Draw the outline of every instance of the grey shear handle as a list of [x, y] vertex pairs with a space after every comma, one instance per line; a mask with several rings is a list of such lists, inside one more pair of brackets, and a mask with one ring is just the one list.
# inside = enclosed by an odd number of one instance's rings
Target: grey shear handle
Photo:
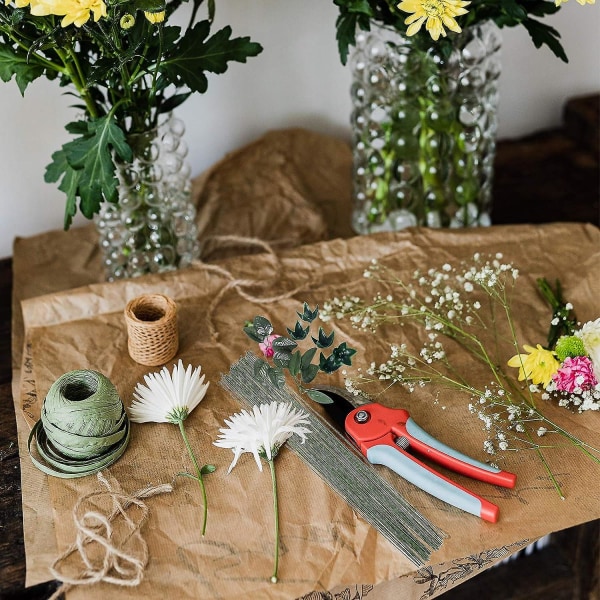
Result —
[[497, 506], [465, 489], [432, 470], [422, 463], [399, 449], [385, 444], [381, 444], [370, 447], [365, 454], [370, 463], [386, 466], [405, 479], [433, 496], [451, 505], [491, 522], [497, 522], [499, 510]]

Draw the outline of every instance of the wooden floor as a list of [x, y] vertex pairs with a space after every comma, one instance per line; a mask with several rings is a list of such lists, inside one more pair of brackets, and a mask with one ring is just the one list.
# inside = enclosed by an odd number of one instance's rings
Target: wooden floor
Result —
[[[598, 96], [573, 100], [565, 108], [564, 127], [518, 140], [501, 142], [498, 146], [493, 219], [495, 223], [539, 223], [553, 221], [584, 221], [600, 225], [599, 128], [600, 100]], [[600, 600], [600, 522], [596, 521], [553, 535], [547, 548], [484, 572], [441, 597], [447, 600]], [[26, 589], [22, 522], [20, 473], [15, 418], [11, 394], [11, 359], [10, 340], [12, 271], [10, 259], [0, 260], [0, 599], [46, 599], [57, 588], [54, 582]]]

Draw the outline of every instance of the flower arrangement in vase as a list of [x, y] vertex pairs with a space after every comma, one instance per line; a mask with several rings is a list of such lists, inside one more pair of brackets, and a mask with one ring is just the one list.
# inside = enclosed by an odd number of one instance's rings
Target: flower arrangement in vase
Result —
[[[243, 62], [261, 52], [262, 48], [248, 37], [233, 37], [230, 25], [214, 32], [215, 0], [206, 0], [207, 16], [198, 19], [205, 0], [39, 0], [9, 0], [0, 4], [0, 78], [7, 82], [14, 78], [22, 94], [33, 81], [42, 76], [55, 81], [77, 99], [78, 119], [65, 125], [72, 139], [55, 152], [45, 174], [46, 182], [56, 182], [66, 196], [64, 227], [68, 229], [77, 210], [91, 220], [105, 205], [116, 209], [125, 204], [124, 215], [114, 211], [103, 215], [105, 262], [110, 278], [179, 267], [183, 256], [187, 262], [196, 255], [194, 212], [190, 199], [189, 173], [184, 169], [185, 145], [181, 142], [182, 122], [167, 122], [166, 117], [193, 94], [207, 92], [208, 73], [223, 74], [231, 61]], [[175, 10], [188, 8], [189, 19], [185, 28], [173, 23]], [[183, 250], [177, 247], [178, 239], [187, 235], [191, 242]], [[125, 225], [125, 229], [113, 229], [120, 222]]]
[[344, 64], [349, 61], [353, 75], [351, 91], [354, 165], [354, 197], [353, 228], [359, 233], [396, 230], [411, 226], [450, 227], [483, 226], [491, 224], [492, 186], [496, 140], [501, 38], [498, 27], [525, 26], [537, 48], [545, 44], [560, 60], [568, 61], [557, 30], [539, 20], [559, 10], [560, 1], [536, 0], [498, 2], [491, 0], [401, 0], [333, 0], [340, 10], [336, 25], [340, 58]]

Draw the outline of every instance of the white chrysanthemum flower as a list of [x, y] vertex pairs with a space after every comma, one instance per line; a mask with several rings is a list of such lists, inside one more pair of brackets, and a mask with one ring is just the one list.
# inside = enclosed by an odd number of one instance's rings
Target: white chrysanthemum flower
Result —
[[144, 375], [145, 385], [138, 383], [134, 391], [134, 399], [129, 410], [131, 421], [140, 423], [151, 422], [161, 423], [166, 422], [178, 425], [189, 455], [196, 471], [196, 477], [186, 473], [178, 473], [197, 480], [203, 497], [203, 516], [202, 535], [204, 536], [207, 524], [207, 514], [208, 508], [206, 491], [203, 480], [203, 475], [211, 473], [216, 469], [213, 465], [200, 466], [189, 442], [184, 426], [184, 421], [204, 397], [209, 386], [209, 382], [204, 383], [205, 375], [200, 376], [201, 367], [199, 366], [192, 370], [191, 364], [184, 370], [183, 364], [181, 360], [175, 365], [171, 374], [165, 365], [160, 372]]
[[282, 445], [294, 434], [300, 435], [303, 444], [309, 431], [304, 425], [308, 424], [308, 416], [305, 412], [295, 409], [290, 403], [276, 402], [253, 407], [252, 414], [245, 409], [224, 421], [228, 427], [220, 429], [220, 438], [215, 441], [214, 445], [233, 450], [234, 458], [229, 468], [228, 473], [232, 470], [241, 454], [248, 451], [253, 454], [260, 471], [262, 471], [261, 457], [269, 463], [272, 484], [275, 525], [274, 566], [270, 581], [275, 584], [278, 579], [279, 549], [279, 519], [277, 487], [274, 463], [274, 459]]
[[131, 421], [140, 423], [149, 422], [168, 422], [176, 424], [186, 419], [204, 397], [209, 386], [209, 382], [204, 383], [205, 375], [200, 376], [201, 367], [199, 366], [192, 370], [191, 364], [184, 370], [183, 364], [180, 359], [171, 374], [166, 366], [162, 368], [160, 372], [144, 375], [145, 385], [138, 383], [133, 394], [135, 399], [132, 403], [130, 409]]
[[281, 446], [294, 434], [300, 435], [303, 443], [309, 430], [302, 425], [308, 424], [307, 414], [300, 410], [293, 409], [291, 404], [274, 402], [253, 407], [252, 413], [245, 410], [235, 414], [225, 421], [227, 428], [220, 428], [220, 438], [213, 442], [215, 446], [232, 449], [234, 458], [228, 470], [229, 473], [236, 464], [241, 454], [245, 452], [252, 453], [259, 468], [262, 472], [261, 458], [271, 461], [277, 454]]

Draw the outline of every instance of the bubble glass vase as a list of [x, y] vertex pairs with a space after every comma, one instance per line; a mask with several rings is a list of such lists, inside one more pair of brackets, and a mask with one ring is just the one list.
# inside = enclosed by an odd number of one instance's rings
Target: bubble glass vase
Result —
[[353, 111], [351, 118], [353, 134], [354, 190], [353, 228], [358, 233], [399, 230], [410, 226], [451, 227], [487, 226], [491, 224], [490, 214], [497, 125], [498, 81], [501, 69], [500, 56], [501, 38], [497, 26], [491, 22], [474, 25], [452, 36], [451, 52], [446, 57], [437, 44], [424, 45], [422, 36], [407, 37], [395, 29], [372, 22], [370, 31], [358, 31], [356, 47], [351, 58]]
[[191, 196], [190, 168], [186, 161], [187, 147], [184, 140], [185, 126], [181, 120], [170, 115], [156, 127], [146, 132], [129, 135], [127, 140], [133, 152], [133, 161], [116, 166], [119, 185], [118, 199], [116, 203], [104, 202], [95, 220], [107, 280], [136, 277], [144, 274], [165, 272], [188, 266], [199, 254], [198, 234], [195, 220], [196, 212]]

